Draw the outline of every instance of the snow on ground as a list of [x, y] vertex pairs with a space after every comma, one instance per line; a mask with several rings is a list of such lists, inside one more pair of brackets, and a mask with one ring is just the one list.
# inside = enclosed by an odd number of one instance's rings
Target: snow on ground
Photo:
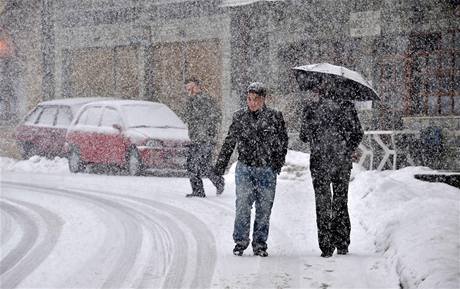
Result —
[[425, 173], [431, 171], [426, 168], [419, 168], [410, 167], [401, 170], [380, 172], [361, 172], [351, 184], [351, 201], [354, 212], [359, 211], [362, 216], [359, 220], [375, 238], [376, 249], [387, 257], [395, 267], [399, 275], [403, 288], [460, 288], [460, 190], [446, 184], [422, 182], [415, 179], [414, 174]]
[[70, 174], [68, 167], [68, 162], [66, 158], [55, 157], [53, 160], [48, 159], [44, 157], [36, 156], [32, 156], [30, 159], [18, 161], [14, 159], [2, 157], [0, 159], [0, 168], [2, 171], [29, 172], [34, 173], [38, 172], [43, 173], [51, 173], [55, 174], [59, 173], [66, 174]]
[[349, 194], [349, 203], [352, 225], [350, 255], [321, 259], [317, 243], [313, 192], [309, 170], [308, 155], [291, 150], [279, 178], [268, 243], [270, 256], [264, 259], [252, 256], [249, 248], [241, 258], [231, 255], [233, 244], [231, 237], [234, 213], [234, 165], [226, 176], [226, 189], [222, 196], [216, 197], [209, 181], [205, 182], [208, 199], [184, 199], [191, 188], [186, 178], [139, 177], [69, 173], [66, 159], [58, 158], [51, 160], [35, 156], [25, 162], [0, 157], [0, 209], [1, 251], [0, 282], [9, 288], [53, 288], [141, 287], [284, 288], [401, 288], [460, 288], [460, 190], [442, 183], [426, 183], [413, 178], [414, 174], [433, 171], [422, 167], [411, 167], [395, 171], [365, 171], [355, 166]]

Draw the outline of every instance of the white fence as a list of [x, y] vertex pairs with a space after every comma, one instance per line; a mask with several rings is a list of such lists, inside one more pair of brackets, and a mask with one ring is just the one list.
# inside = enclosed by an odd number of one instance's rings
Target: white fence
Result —
[[[405, 147], [397, 147], [396, 137], [399, 135], [405, 135], [414, 137], [419, 135], [419, 131], [409, 130], [403, 130], [399, 131], [393, 130], [395, 131], [365, 131], [365, 135], [359, 147], [362, 153], [358, 163], [363, 166], [364, 166], [367, 161], [368, 165], [367, 167], [370, 171], [374, 169], [378, 170], [382, 170], [387, 163], [394, 171], [398, 166], [397, 161], [399, 160], [398, 156], [403, 155], [406, 162], [407, 162], [411, 165], [415, 165], [410, 151]], [[378, 164], [375, 164], [376, 156], [379, 155]]]

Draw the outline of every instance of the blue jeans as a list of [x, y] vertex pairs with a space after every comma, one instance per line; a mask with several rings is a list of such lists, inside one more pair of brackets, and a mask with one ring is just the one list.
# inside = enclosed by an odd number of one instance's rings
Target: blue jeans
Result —
[[245, 248], [248, 247], [250, 240], [249, 238], [252, 206], [255, 202], [255, 217], [253, 229], [253, 240], [252, 242], [253, 250], [262, 249], [266, 250], [267, 246], [266, 242], [268, 237], [270, 217], [275, 195], [277, 175], [271, 167], [254, 167], [248, 166], [240, 162], [237, 163], [235, 178], [236, 184], [236, 212], [233, 236], [234, 242], [241, 245]]

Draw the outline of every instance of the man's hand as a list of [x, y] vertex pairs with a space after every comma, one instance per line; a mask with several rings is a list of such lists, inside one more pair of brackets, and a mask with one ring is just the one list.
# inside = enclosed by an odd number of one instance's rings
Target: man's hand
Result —
[[358, 162], [361, 156], [361, 153], [357, 150], [356, 150], [352, 153], [351, 158], [352, 156], [352, 162]]

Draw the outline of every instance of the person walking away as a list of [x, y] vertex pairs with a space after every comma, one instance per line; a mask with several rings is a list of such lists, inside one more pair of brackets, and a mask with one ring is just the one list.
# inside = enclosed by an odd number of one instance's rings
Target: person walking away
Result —
[[270, 108], [265, 105], [266, 89], [263, 83], [255, 82], [249, 85], [247, 89], [247, 107], [234, 112], [229, 130], [217, 159], [215, 170], [219, 176], [223, 174], [235, 147], [237, 145], [238, 157], [235, 176], [236, 190], [236, 212], [234, 226], [233, 239], [236, 244], [233, 250], [234, 255], [241, 256], [250, 243], [249, 237], [252, 207], [255, 203], [255, 218], [253, 227], [252, 246], [254, 255], [265, 257], [268, 256], [266, 243], [268, 238], [270, 217], [275, 195], [277, 176], [285, 162], [285, 157], [287, 152], [288, 138], [282, 113]]
[[301, 141], [310, 143], [311, 152], [310, 159], [310, 168], [315, 195], [318, 236], [319, 246], [322, 252], [321, 257], [331, 257], [336, 247], [338, 254], [347, 255], [350, 242], [351, 226], [347, 204], [348, 200], [348, 188], [350, 180], [350, 174], [352, 167], [352, 156], [362, 139], [363, 132], [354, 104], [350, 101], [342, 100], [331, 91], [326, 90], [324, 81], [315, 91], [320, 97], [318, 102], [305, 106], [302, 118], [300, 136]]
[[192, 189], [192, 193], [186, 195], [186, 197], [206, 197], [202, 179], [204, 177], [208, 177], [216, 188], [217, 195], [223, 194], [224, 186], [224, 177], [215, 175], [211, 168], [212, 164], [212, 155], [217, 141], [218, 129], [221, 119], [221, 113], [213, 99], [208, 95], [202, 91], [201, 83], [198, 78], [193, 77], [185, 81], [185, 89], [188, 95], [185, 110], [185, 121], [188, 126], [189, 137], [191, 142], [188, 148], [186, 165]]

